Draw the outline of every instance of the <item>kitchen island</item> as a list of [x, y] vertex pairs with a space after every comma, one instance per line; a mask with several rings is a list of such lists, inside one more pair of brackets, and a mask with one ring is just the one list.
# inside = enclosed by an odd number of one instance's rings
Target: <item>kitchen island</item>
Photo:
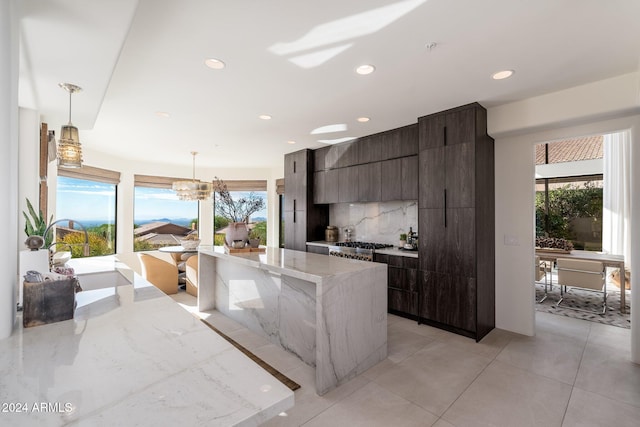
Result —
[[200, 311], [215, 309], [299, 357], [303, 361], [316, 369], [316, 393], [321, 395], [361, 373], [387, 357], [387, 266], [383, 264], [331, 257], [311, 253], [268, 247], [265, 253], [228, 254], [223, 247], [200, 247], [198, 305]]
[[84, 290], [76, 295], [77, 306], [73, 319], [25, 329], [19, 316], [15, 333], [0, 342], [0, 400], [3, 405], [0, 415], [0, 425], [23, 426], [95, 425], [124, 426], [198, 425], [227, 426], [233, 425], [256, 426], [294, 405], [293, 392], [155, 287], [111, 256], [80, 259], [74, 266], [79, 274], [79, 280]]

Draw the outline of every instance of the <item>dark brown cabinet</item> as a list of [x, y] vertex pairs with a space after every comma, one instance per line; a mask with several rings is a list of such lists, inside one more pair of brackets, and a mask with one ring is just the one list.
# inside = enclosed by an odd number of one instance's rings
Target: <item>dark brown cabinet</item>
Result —
[[402, 200], [402, 186], [403, 182], [402, 159], [398, 158], [399, 159], [386, 160], [381, 162], [381, 175], [384, 179], [381, 179], [381, 194], [380, 201], [387, 201]]
[[381, 183], [382, 179], [381, 170], [381, 162], [375, 162], [356, 166], [355, 168], [345, 168], [348, 169], [355, 169], [358, 188], [357, 199], [348, 201], [369, 202], [381, 201]]
[[388, 264], [388, 312], [413, 319], [417, 319], [419, 302], [418, 291], [418, 259], [410, 257], [381, 254], [375, 254], [374, 261]]
[[313, 201], [314, 177], [314, 152], [305, 149], [285, 155], [285, 186], [284, 209], [284, 232], [285, 248], [302, 251], [306, 251], [306, 241], [322, 240], [324, 236], [324, 230], [328, 222], [328, 205], [315, 205]]
[[420, 268], [418, 292], [420, 320], [479, 340], [493, 328], [495, 323], [494, 257], [494, 168], [493, 139], [486, 134], [486, 110], [478, 104], [471, 104], [459, 108], [420, 118], [418, 122], [420, 179], [419, 198], [419, 244]]
[[339, 203], [339, 190], [338, 186], [339, 178], [339, 169], [332, 169], [330, 170], [325, 170], [314, 172], [314, 184], [313, 201], [317, 204], [322, 204]]
[[381, 160], [393, 159], [397, 158], [410, 156], [418, 154], [418, 139], [417, 124], [414, 124], [387, 131], [381, 134], [382, 139], [381, 144]]
[[419, 166], [418, 155], [401, 158], [402, 165], [401, 166], [401, 175], [402, 191], [401, 200], [418, 200], [419, 196]]

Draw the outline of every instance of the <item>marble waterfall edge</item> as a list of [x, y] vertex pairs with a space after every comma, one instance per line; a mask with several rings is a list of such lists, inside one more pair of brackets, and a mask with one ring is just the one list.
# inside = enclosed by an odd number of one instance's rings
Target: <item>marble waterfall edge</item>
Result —
[[316, 370], [316, 392], [321, 395], [345, 382], [386, 358], [387, 350], [387, 265], [275, 248], [267, 248], [267, 254], [230, 255], [219, 249], [200, 251], [199, 307], [201, 311], [214, 308], [292, 353]]

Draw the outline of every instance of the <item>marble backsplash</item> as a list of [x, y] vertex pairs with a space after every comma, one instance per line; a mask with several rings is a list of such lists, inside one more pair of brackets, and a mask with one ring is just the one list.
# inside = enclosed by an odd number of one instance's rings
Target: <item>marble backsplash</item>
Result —
[[407, 233], [411, 226], [414, 232], [418, 232], [418, 201], [395, 201], [393, 202], [357, 203], [343, 203], [330, 205], [330, 224], [338, 227], [340, 231], [339, 239], [343, 241], [345, 237], [344, 228], [350, 228], [356, 231], [351, 235], [353, 240], [392, 244], [397, 245], [400, 233]]

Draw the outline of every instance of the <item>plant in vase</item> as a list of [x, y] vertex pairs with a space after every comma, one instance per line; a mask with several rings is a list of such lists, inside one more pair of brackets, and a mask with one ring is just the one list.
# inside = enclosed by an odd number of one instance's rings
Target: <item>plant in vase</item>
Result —
[[252, 229], [249, 233], [249, 244], [251, 248], [258, 248], [260, 244], [261, 238], [260, 240], [260, 235], [258, 231], [254, 229]]
[[398, 243], [399, 247], [403, 248], [406, 243], [407, 235], [406, 233], [401, 233], [403, 234], [400, 234], [399, 242]]
[[[25, 233], [28, 237], [27, 242], [29, 242], [29, 237], [34, 236], [39, 236], [44, 239], [42, 243], [46, 249], [53, 241], [53, 236], [44, 236], [44, 233], [53, 220], [53, 214], [50, 218], [49, 223], [46, 222], [41, 209], [37, 214], [32, 204], [28, 198], [26, 198], [26, 202], [29, 215], [23, 211], [23, 215], [25, 219]], [[38, 244], [36, 240], [32, 238], [33, 244], [34, 245]], [[30, 249], [35, 250], [31, 246]], [[41, 244], [38, 248], [43, 246]]]

